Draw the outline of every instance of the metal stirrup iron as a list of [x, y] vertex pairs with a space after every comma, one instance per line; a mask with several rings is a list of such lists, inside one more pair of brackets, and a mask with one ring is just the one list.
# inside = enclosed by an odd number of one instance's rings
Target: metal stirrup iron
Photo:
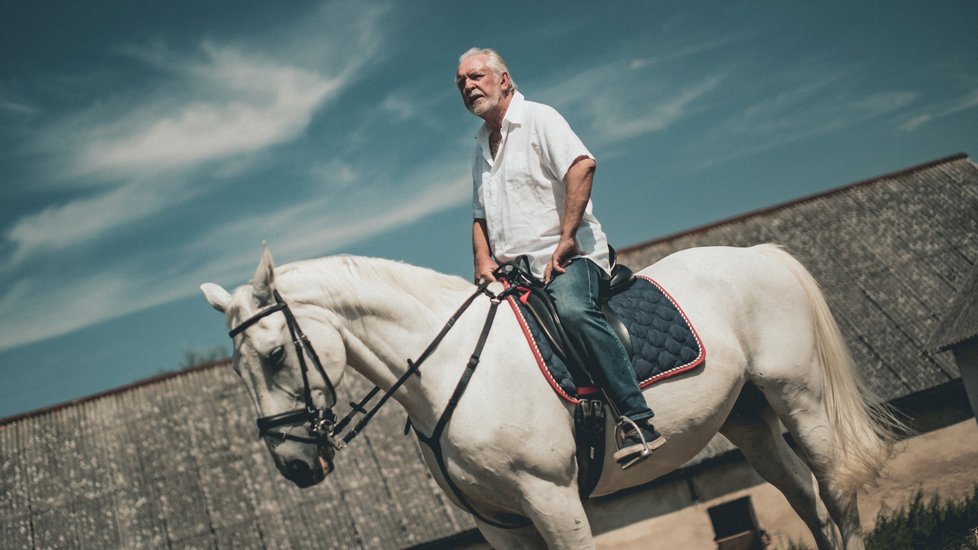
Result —
[[619, 419], [619, 424], [618, 429], [621, 430], [621, 440], [625, 439], [625, 431], [621, 426], [626, 423], [630, 425], [635, 431], [643, 447], [639, 454], [621, 466], [621, 470], [625, 470], [651, 456], [653, 452], [650, 448], [642, 432], [637, 423], [627, 416], [622, 415]]

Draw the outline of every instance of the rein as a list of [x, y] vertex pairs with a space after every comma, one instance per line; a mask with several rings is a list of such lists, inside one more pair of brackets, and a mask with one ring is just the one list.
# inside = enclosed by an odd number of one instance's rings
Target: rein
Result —
[[[336, 449], [342, 448], [360, 433], [379, 410], [412, 375], [420, 375], [419, 370], [424, 361], [432, 354], [456, 322], [479, 295], [484, 294], [497, 304], [505, 292], [497, 296], [488, 290], [489, 282], [479, 284], [476, 291], [466, 299], [450, 318], [432, 341], [416, 360], [408, 360], [408, 368], [404, 373], [368, 412], [364, 408], [381, 389], [376, 385], [359, 403], [350, 402], [351, 410], [345, 417], [336, 424], [334, 431], [338, 433], [358, 414], [365, 414], [362, 419], [342, 437]], [[495, 307], [491, 307], [489, 322], [494, 314]]]
[[[440, 331], [416, 360], [408, 360], [408, 368], [368, 411], [365, 407], [381, 390], [377, 385], [357, 403], [350, 402], [351, 411], [337, 422], [332, 409], [336, 401], [335, 387], [322, 365], [307, 336], [302, 331], [289, 306], [276, 290], [274, 294], [275, 304], [251, 316], [228, 333], [232, 339], [266, 317], [280, 311], [285, 316], [302, 374], [304, 408], [258, 418], [259, 438], [268, 436], [310, 444], [327, 445], [338, 451], [359, 435], [380, 409], [412, 375], [420, 376], [419, 369], [440, 344], [456, 322], [478, 297], [484, 294], [490, 298], [490, 308], [477, 344], [447, 404], [430, 436], [425, 436], [415, 430], [419, 440], [432, 450], [445, 480], [464, 509], [484, 523], [501, 528], [520, 528], [531, 524], [523, 517], [519, 523], [503, 524], [483, 516], [470, 505], [459, 488], [448, 475], [441, 447], [440, 439], [478, 364], [498, 307], [502, 300], [517, 291], [518, 285], [511, 285], [498, 294], [488, 291], [489, 281], [480, 284], [452, 315]], [[329, 390], [329, 399], [325, 408], [314, 405], [305, 355], [310, 357]], [[503, 264], [496, 269], [495, 276], [512, 280], [514, 274], [520, 271], [512, 264]], [[285, 426], [294, 426], [306, 422], [308, 438], [276, 429]], [[364, 416], [340, 438], [339, 434], [359, 413]]]

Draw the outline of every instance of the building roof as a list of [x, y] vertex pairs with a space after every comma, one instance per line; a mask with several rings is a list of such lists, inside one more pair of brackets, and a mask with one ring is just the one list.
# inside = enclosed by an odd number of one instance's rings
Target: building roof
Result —
[[[471, 519], [449, 502], [427, 473], [413, 438], [403, 436], [404, 414], [399, 407], [385, 407], [374, 419], [368, 431], [336, 457], [337, 472], [318, 486], [300, 491], [277, 472], [263, 444], [257, 438], [253, 409], [244, 387], [225, 361], [196, 369], [20, 419], [0, 427], [0, 539], [10, 548], [399, 548], [442, 538], [475, 526]], [[360, 396], [367, 388], [362, 378], [347, 376], [341, 398]]]
[[[223, 362], [126, 387], [73, 403], [0, 421], [0, 539], [12, 547], [286, 547], [399, 548], [443, 538], [475, 526], [471, 519], [450, 503], [427, 474], [413, 439], [401, 435], [405, 415], [398, 407], [385, 407], [358, 441], [337, 455], [337, 472], [319, 486], [299, 491], [277, 473], [256, 434], [251, 404], [243, 386]], [[859, 364], [877, 391], [889, 400], [939, 385], [960, 375], [947, 354], [922, 353], [953, 299], [970, 287], [978, 256], [978, 167], [964, 155], [958, 155], [625, 249], [619, 255], [631, 267], [644, 266], [676, 250], [693, 246], [782, 243], [806, 265], [820, 283]], [[717, 439], [690, 464], [723, 454], [729, 447]], [[340, 389], [351, 397], [360, 395], [366, 383], [351, 375]]]
[[932, 340], [929, 348], [934, 351], [946, 351], [975, 340], [978, 336], [978, 267], [976, 267], [970, 280], [952, 301], [943, 319], [934, 331]]

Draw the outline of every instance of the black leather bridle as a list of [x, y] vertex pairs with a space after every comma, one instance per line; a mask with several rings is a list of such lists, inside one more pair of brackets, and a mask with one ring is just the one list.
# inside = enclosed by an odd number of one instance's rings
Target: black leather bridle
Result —
[[[356, 437], [379, 410], [411, 376], [420, 375], [419, 369], [424, 361], [430, 356], [461, 316], [479, 295], [487, 295], [490, 300], [490, 308], [477, 344], [456, 386], [431, 435], [426, 436], [416, 431], [419, 441], [429, 447], [435, 455], [437, 464], [450, 488], [462, 507], [484, 523], [506, 529], [521, 528], [531, 524], [528, 519], [520, 517], [509, 517], [501, 521], [483, 515], [472, 506], [448, 473], [440, 441], [444, 431], [478, 364], [499, 304], [508, 296], [516, 292], [524, 281], [520, 276], [521, 272], [513, 262], [499, 265], [493, 274], [498, 278], [505, 278], [510, 284], [505, 290], [497, 294], [488, 290], [489, 282], [483, 282], [459, 307], [428, 346], [416, 360], [408, 360], [408, 368], [369, 411], [364, 407], [382, 390], [376, 386], [358, 403], [350, 403], [351, 411], [338, 423], [332, 409], [336, 401], [335, 388], [306, 336], [302, 331], [288, 305], [277, 291], [273, 293], [275, 304], [254, 314], [229, 332], [232, 339], [265, 317], [280, 311], [284, 314], [300, 364], [303, 383], [304, 408], [258, 418], [259, 437], [273, 437], [283, 440], [290, 440], [339, 450]], [[326, 407], [318, 408], [313, 401], [305, 357], [307, 353], [330, 391]], [[276, 429], [285, 426], [294, 426], [306, 422], [308, 437], [295, 435]], [[358, 413], [365, 416], [341, 437], [337, 436]]]
[[[299, 361], [303, 384], [304, 407], [273, 415], [258, 418], [256, 422], [259, 430], [259, 437], [269, 437], [331, 447], [336, 450], [340, 450], [363, 430], [367, 424], [392, 395], [413, 375], [421, 375], [418, 371], [423, 362], [430, 356], [457, 320], [478, 296], [487, 294], [497, 303], [500, 298], [487, 291], [487, 282], [482, 284], [467, 298], [417, 360], [409, 361], [406, 371], [369, 411], [364, 407], [382, 390], [375, 386], [359, 403], [350, 402], [351, 410], [345, 417], [337, 422], [336, 416], [332, 410], [336, 403], [336, 392], [335, 387], [322, 365], [307, 336], [303, 332], [288, 305], [277, 291], [272, 292], [276, 303], [258, 312], [245, 320], [228, 333], [232, 339], [265, 317], [281, 311], [285, 317]], [[328, 400], [326, 406], [321, 408], [315, 405], [309, 380], [309, 369], [305, 359], [308, 355], [328, 388]], [[294, 426], [306, 422], [307, 436], [295, 435], [279, 429], [284, 426]], [[337, 436], [359, 413], [365, 416], [341, 437]]]
[[[303, 393], [304, 407], [258, 418], [257, 423], [260, 438], [268, 436], [283, 440], [289, 440], [322, 446], [327, 444], [339, 449], [332, 435], [336, 422], [336, 417], [332, 410], [336, 402], [336, 390], [305, 333], [301, 329], [288, 305], [282, 298], [278, 291], [274, 291], [275, 304], [251, 316], [228, 333], [232, 339], [262, 319], [277, 312], [281, 311], [285, 317], [295, 351], [299, 361], [303, 385]], [[317, 407], [314, 402], [309, 381], [309, 369], [305, 358], [307, 354], [324, 381], [328, 391], [328, 398], [325, 407]], [[308, 436], [297, 435], [278, 429], [285, 426], [294, 426], [305, 422]]]

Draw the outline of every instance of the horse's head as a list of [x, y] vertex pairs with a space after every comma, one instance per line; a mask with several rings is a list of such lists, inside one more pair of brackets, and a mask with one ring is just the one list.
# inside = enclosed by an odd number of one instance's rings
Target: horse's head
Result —
[[[287, 303], [277, 291], [272, 257], [266, 245], [253, 281], [235, 290], [233, 296], [217, 284], [205, 283], [201, 288], [208, 302], [225, 315], [234, 344], [233, 367], [248, 388], [257, 412], [259, 432], [281, 473], [299, 487], [311, 486], [323, 480], [333, 469], [334, 443], [331, 432], [335, 418], [331, 410], [336, 400], [334, 381], [338, 382], [346, 362], [346, 351], [337, 327], [321, 316], [302, 315], [300, 308], [310, 307]], [[302, 319], [303, 327], [299, 326], [297, 316]]]

